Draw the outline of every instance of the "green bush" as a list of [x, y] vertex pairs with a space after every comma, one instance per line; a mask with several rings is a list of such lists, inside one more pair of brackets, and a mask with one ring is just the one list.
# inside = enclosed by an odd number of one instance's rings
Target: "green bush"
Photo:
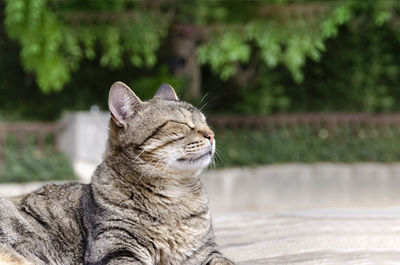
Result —
[[23, 148], [20, 149], [16, 140], [14, 137], [8, 137], [5, 152], [5, 163], [0, 164], [0, 183], [5, 182], [17, 182], [38, 181], [61, 180], [71, 180], [75, 179], [72, 167], [66, 156], [59, 152], [55, 152], [49, 144], [46, 144], [44, 150], [40, 150], [32, 139], [28, 139]]
[[266, 130], [257, 130], [241, 129], [234, 132], [230, 129], [216, 134], [217, 144], [217, 166], [223, 167], [232, 166], [241, 166], [293, 162], [303, 162], [307, 163], [318, 162], [344, 162], [348, 163], [365, 161], [388, 162], [400, 161], [400, 133], [393, 130], [388, 130], [384, 132], [380, 132], [371, 129], [367, 131], [361, 130], [355, 132], [351, 129], [338, 129], [335, 131], [329, 131], [325, 129], [314, 130], [308, 127], [299, 127], [294, 129], [276, 129], [269, 132]]

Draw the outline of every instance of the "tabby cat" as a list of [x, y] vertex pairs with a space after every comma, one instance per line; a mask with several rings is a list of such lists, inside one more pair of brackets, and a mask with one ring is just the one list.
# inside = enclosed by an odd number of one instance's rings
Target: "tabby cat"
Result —
[[227, 265], [235, 263], [223, 257], [217, 249], [213, 233], [206, 195], [198, 175], [210, 162], [215, 150], [214, 134], [207, 125], [204, 115], [197, 109], [188, 103], [179, 101], [172, 87], [168, 85], [160, 86], [153, 99], [143, 102], [123, 83], [117, 82], [110, 88], [109, 107], [112, 116], [109, 126], [109, 137], [103, 162], [99, 165], [93, 175], [91, 184], [72, 183], [61, 185], [47, 185], [31, 193], [15, 197], [0, 199], [0, 264], [57, 264], [61, 265], [76, 264], [98, 265], [103, 264], [194, 265], [206, 264], [215, 265]]

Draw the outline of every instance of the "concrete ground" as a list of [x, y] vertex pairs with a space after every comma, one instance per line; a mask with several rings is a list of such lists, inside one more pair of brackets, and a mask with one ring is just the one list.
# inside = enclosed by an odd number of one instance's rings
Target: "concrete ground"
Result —
[[306, 265], [310, 264], [327, 265], [335, 264], [368, 265], [400, 264], [400, 214], [399, 209], [356, 209], [354, 214], [351, 209], [343, 210], [337, 209], [333, 211], [327, 209], [302, 212], [273, 215], [262, 213], [244, 213], [221, 216], [214, 219], [215, 233], [222, 252], [240, 265], [287, 264]]
[[[310, 165], [298, 164], [280, 165], [250, 168], [227, 169], [207, 172], [203, 173], [203, 180], [210, 197], [210, 204], [214, 219], [215, 234], [222, 251], [239, 265], [280, 264], [294, 264], [298, 265], [313, 264], [319, 265], [342, 264], [363, 265], [374, 264], [400, 264], [400, 182], [400, 164], [381, 164], [373, 163], [351, 164], [330, 164], [324, 163]], [[0, 184], [0, 197], [28, 192], [38, 187], [44, 183], [31, 183], [23, 185], [13, 184]]]
[[356, 164], [341, 164], [322, 163], [307, 165], [301, 164], [279, 165], [246, 169], [230, 169], [208, 172], [204, 177], [206, 186], [210, 193], [211, 205], [215, 213], [214, 224], [216, 236], [223, 252], [240, 265], [278, 264], [315, 265], [347, 264], [356, 265], [369, 265], [400, 264], [400, 177], [399, 164], [360, 163]]

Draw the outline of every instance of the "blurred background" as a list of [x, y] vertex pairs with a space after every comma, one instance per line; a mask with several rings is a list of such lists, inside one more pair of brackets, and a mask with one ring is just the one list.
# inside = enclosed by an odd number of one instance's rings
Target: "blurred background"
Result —
[[280, 209], [316, 206], [390, 205], [400, 203], [400, 198], [395, 189], [398, 179], [400, 152], [400, 3], [396, 1], [285, 1], [239, 1], [119, 0], [76, 1], [72, 0], [5, 0], [0, 3], [0, 183], [80, 179], [89, 181], [91, 172], [100, 161], [107, 135], [107, 100], [109, 88], [115, 80], [125, 81], [142, 100], [150, 99], [161, 83], [169, 83], [175, 88], [180, 98], [191, 102], [204, 111], [217, 136], [218, 153], [213, 167], [218, 169], [207, 172], [205, 178], [210, 190], [221, 196], [215, 209], [224, 210]]
[[400, 209], [400, 83], [400, 1], [368, 0], [350, 1], [271, 0], [267, 1], [101, 0], [0, 0], [0, 197], [31, 191], [46, 182], [73, 180], [88, 182], [105, 149], [108, 122], [107, 99], [110, 85], [118, 80], [127, 83], [142, 100], [148, 100], [162, 83], [172, 84], [181, 99], [189, 101], [206, 113], [209, 123], [216, 133], [217, 155], [214, 163], [202, 176], [208, 192], [218, 241], [225, 253], [241, 264], [382, 264], [389, 259], [396, 265], [400, 259], [399, 223]]

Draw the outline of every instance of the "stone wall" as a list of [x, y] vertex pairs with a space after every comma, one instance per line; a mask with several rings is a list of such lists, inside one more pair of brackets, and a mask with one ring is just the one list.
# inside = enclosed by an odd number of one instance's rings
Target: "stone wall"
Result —
[[[201, 177], [209, 195], [211, 208], [215, 215], [237, 212], [261, 211], [266, 212], [282, 212], [296, 210], [316, 208], [371, 207], [388, 207], [400, 205], [400, 163], [390, 164], [368, 163], [344, 164], [322, 163], [314, 164], [287, 164], [267, 166], [210, 170], [205, 171]], [[29, 183], [27, 184], [6, 184], [0, 185], [0, 197], [25, 193], [37, 188], [44, 183]], [[86, 178], [83, 182], [88, 182], [90, 178]], [[94, 165], [90, 170], [94, 170]]]
[[208, 171], [204, 173], [203, 179], [210, 196], [211, 207], [217, 213], [248, 211], [261, 211], [276, 212], [300, 209], [335, 207], [386, 207], [400, 205], [400, 163], [389, 164], [375, 163], [356, 163], [352, 164], [330, 163], [317, 163], [315, 164], [288, 164], [241, 168], [234, 168]]

